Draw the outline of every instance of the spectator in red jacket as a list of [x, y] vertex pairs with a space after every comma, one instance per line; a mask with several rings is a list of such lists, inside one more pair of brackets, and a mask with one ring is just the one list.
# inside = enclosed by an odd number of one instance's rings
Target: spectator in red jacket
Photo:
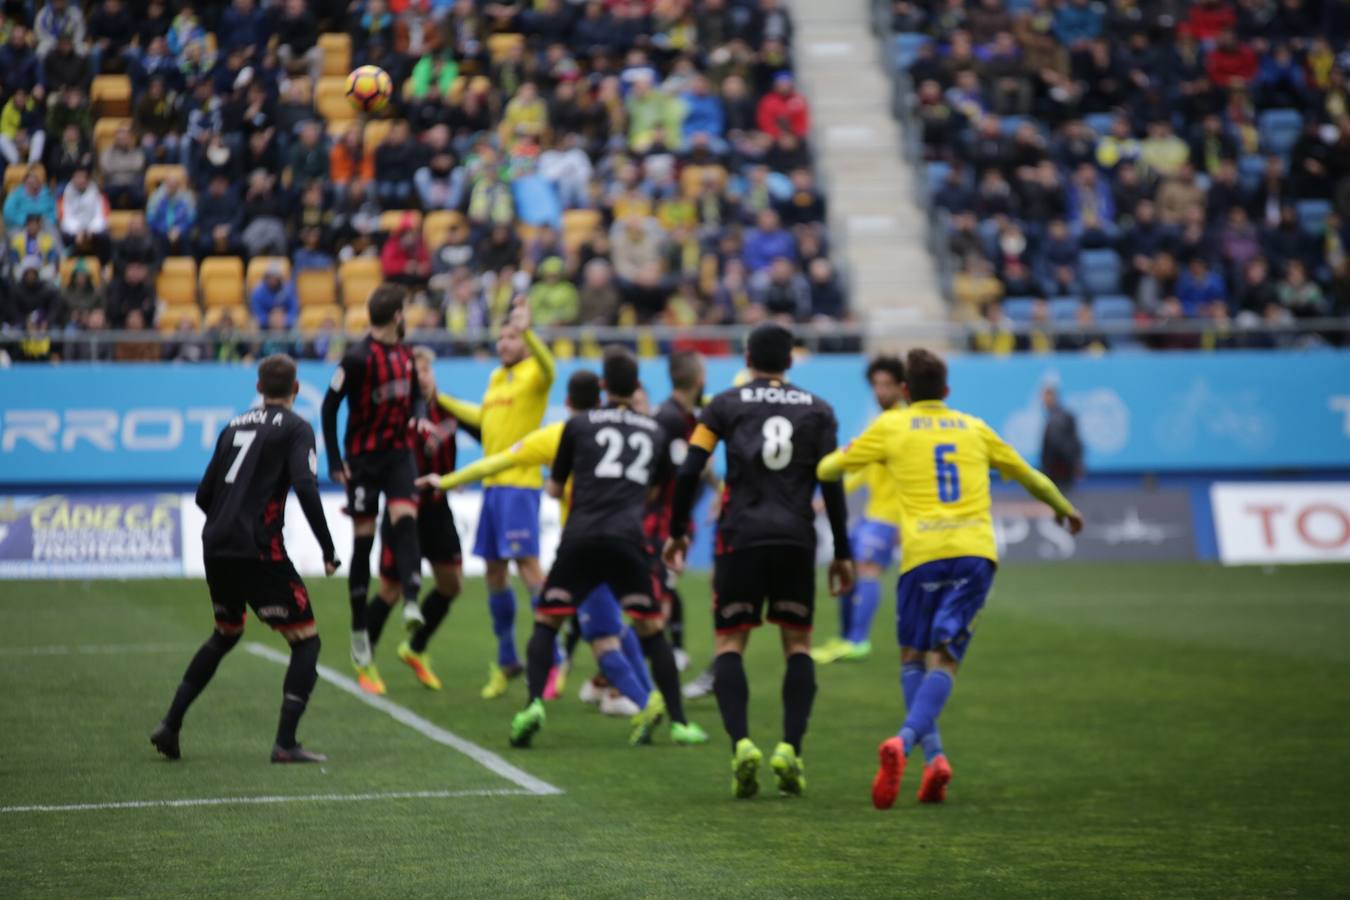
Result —
[[1212, 41], [1222, 32], [1235, 26], [1237, 18], [1233, 7], [1219, 0], [1199, 0], [1191, 9], [1179, 28], [1201, 42]]
[[1239, 42], [1234, 32], [1230, 29], [1222, 32], [1215, 47], [1211, 50], [1206, 61], [1207, 74], [1212, 82], [1218, 87], [1245, 86], [1256, 76], [1259, 66], [1259, 59], [1251, 47]]
[[405, 214], [400, 223], [390, 234], [383, 247], [381, 255], [382, 268], [386, 279], [414, 287], [425, 287], [431, 271], [430, 256], [415, 219], [411, 214]]
[[775, 139], [784, 133], [791, 133], [800, 139], [805, 139], [809, 126], [809, 110], [805, 98], [796, 91], [793, 76], [784, 70], [775, 76], [773, 90], [764, 96], [758, 106], [756, 120], [758, 128]]

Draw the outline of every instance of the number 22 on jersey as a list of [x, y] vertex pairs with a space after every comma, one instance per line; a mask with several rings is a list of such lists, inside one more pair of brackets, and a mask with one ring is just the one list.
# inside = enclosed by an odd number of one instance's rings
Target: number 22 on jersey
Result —
[[595, 477], [600, 478], [619, 478], [623, 477], [640, 484], [647, 484], [649, 480], [649, 466], [654, 450], [653, 442], [650, 436], [639, 431], [629, 434], [626, 444], [636, 452], [636, 457], [625, 469], [621, 460], [625, 443], [623, 435], [617, 428], [607, 427], [599, 430], [595, 435], [596, 442], [604, 447], [604, 454], [595, 469]]

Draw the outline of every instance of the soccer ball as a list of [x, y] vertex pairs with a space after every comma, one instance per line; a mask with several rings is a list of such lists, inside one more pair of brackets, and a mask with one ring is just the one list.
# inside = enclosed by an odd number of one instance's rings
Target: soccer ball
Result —
[[383, 69], [372, 65], [364, 65], [356, 69], [349, 74], [346, 84], [346, 96], [351, 105], [360, 112], [369, 113], [377, 112], [386, 105], [393, 91], [392, 79]]

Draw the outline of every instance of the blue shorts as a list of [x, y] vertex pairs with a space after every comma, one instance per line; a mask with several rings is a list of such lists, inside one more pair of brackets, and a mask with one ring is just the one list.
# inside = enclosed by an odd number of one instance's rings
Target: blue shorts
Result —
[[486, 560], [497, 561], [539, 556], [539, 518], [540, 494], [539, 489], [502, 486], [484, 488], [481, 511], [478, 522], [474, 554]]
[[900, 646], [926, 651], [944, 647], [956, 660], [961, 660], [972, 636], [974, 620], [984, 604], [991, 588], [996, 565], [990, 559], [966, 556], [934, 561], [920, 565], [900, 576], [897, 589], [897, 635]]
[[855, 563], [873, 563], [883, 568], [889, 567], [894, 559], [898, 541], [898, 530], [895, 525], [876, 520], [863, 518], [854, 526], [850, 538], [853, 556]]

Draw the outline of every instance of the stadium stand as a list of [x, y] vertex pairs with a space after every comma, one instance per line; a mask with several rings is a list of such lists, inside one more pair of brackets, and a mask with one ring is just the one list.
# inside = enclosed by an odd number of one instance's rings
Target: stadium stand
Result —
[[[894, 111], [906, 126], [907, 154], [917, 169], [920, 196], [931, 214], [932, 242], [955, 319], [973, 323], [972, 348], [1000, 353], [1020, 349], [1103, 349], [1113, 342], [1092, 335], [1097, 322], [1204, 322], [1196, 335], [1150, 337], [1152, 347], [1268, 346], [1285, 340], [1261, 329], [1350, 314], [1350, 44], [1350, 4], [1339, 0], [1199, 0], [1189, 3], [1076, 0], [898, 0], [873, 4], [873, 25], [886, 41], [894, 82]], [[1066, 340], [1035, 341], [1033, 333], [1002, 336], [1010, 322], [1024, 330], [1046, 319], [1077, 322], [1083, 333]]]
[[[544, 264], [576, 287], [578, 302], [538, 317], [551, 325], [689, 325], [840, 317], [842, 285], [830, 266], [811, 266], [832, 251], [808, 138], [810, 111], [792, 76], [792, 17], [774, 0], [524, 4], [359, 0], [355, 4], [233, 1], [181, 6], [98, 2], [6, 5], [0, 24], [0, 152], [5, 160], [5, 266], [0, 299], [0, 350], [17, 360], [61, 358], [64, 338], [127, 324], [118, 297], [135, 294], [135, 326], [183, 337], [200, 327], [206, 352], [176, 358], [237, 358], [242, 332], [261, 326], [255, 294], [273, 264], [281, 264], [291, 325], [334, 330], [364, 327], [362, 303], [381, 278], [403, 282], [415, 292], [422, 328], [447, 333], [463, 349], [485, 340], [514, 295], [547, 296], [530, 288]], [[391, 104], [374, 118], [359, 115], [345, 97], [346, 74], [362, 63], [384, 67], [396, 86]], [[92, 279], [63, 277], [77, 256]]]

